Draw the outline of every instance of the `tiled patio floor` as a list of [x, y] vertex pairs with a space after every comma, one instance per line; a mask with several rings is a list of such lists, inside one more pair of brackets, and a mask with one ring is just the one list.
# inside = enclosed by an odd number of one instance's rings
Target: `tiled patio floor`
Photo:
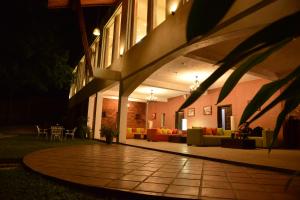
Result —
[[178, 197], [192, 199], [283, 199], [299, 199], [300, 193], [300, 178], [295, 178], [288, 190], [284, 192], [284, 187], [289, 177], [287, 174], [283, 174], [276, 172], [238, 166], [194, 158], [138, 148], [122, 145], [116, 145], [97, 144], [93, 145], [85, 145], [69, 147], [48, 149], [35, 152], [25, 156], [24, 163], [32, 169], [42, 174], [72, 182], [95, 187], [106, 188], [157, 196]]
[[286, 169], [292, 171], [300, 171], [300, 149], [273, 149], [269, 155], [268, 153], [268, 149], [249, 149], [251, 150], [243, 149], [237, 149], [218, 147], [209, 147], [191, 146], [187, 146], [187, 144], [174, 143], [166, 142], [150, 142], [146, 140], [134, 139], [128, 139], [125, 144], [136, 146], [143, 147], [171, 152], [204, 157], [230, 161], [234, 162], [245, 163], [254, 165], [267, 166], [273, 168]]

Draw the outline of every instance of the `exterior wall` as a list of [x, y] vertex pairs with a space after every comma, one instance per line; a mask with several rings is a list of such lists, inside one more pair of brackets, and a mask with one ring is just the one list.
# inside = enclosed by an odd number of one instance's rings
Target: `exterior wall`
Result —
[[[188, 127], [196, 126], [217, 127], [217, 105], [215, 105], [220, 91], [220, 88], [208, 91], [208, 94], [201, 97], [193, 104], [189, 108], [195, 108], [195, 117], [188, 117], [187, 112], [188, 108], [183, 111], [188, 122]], [[246, 106], [248, 102], [255, 94], [259, 90], [262, 85], [268, 82], [267, 80], [259, 79], [259, 80], [244, 82], [237, 85], [227, 98], [222, 101], [218, 106], [232, 104], [232, 114], [235, 118], [235, 127], [237, 127], [243, 111]], [[160, 102], [150, 103], [148, 109], [148, 119], [151, 119], [153, 113], [156, 113], [156, 118], [153, 122], [153, 127], [160, 127], [160, 117], [162, 113], [166, 113], [166, 127], [171, 128], [175, 128], [175, 112], [178, 108], [184, 101], [183, 96], [173, 98], [169, 99], [169, 102]], [[274, 129], [275, 124], [277, 116], [281, 110], [281, 106], [277, 105], [265, 115], [251, 124], [251, 127], [260, 126], [267, 128]], [[203, 115], [203, 106], [207, 106], [212, 105], [212, 115]], [[276, 97], [272, 97], [269, 101], [270, 102]]]
[[[146, 103], [138, 102], [134, 102], [130, 101], [128, 104], [127, 125], [127, 127], [134, 128], [145, 128], [146, 126]], [[101, 125], [104, 126], [113, 127], [111, 128], [116, 128], [116, 123], [118, 108], [118, 100], [104, 98], [103, 101], [102, 114]], [[105, 115], [103, 114], [105, 111]]]

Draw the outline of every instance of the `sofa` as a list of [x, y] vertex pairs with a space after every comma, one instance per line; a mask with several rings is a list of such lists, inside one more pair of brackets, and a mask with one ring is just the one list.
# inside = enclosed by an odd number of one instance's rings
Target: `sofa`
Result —
[[147, 140], [150, 141], [156, 142], [157, 141], [169, 141], [169, 137], [172, 136], [176, 136], [174, 135], [181, 136], [186, 136], [187, 131], [182, 131], [177, 129], [159, 128], [153, 128], [151, 129], [147, 129]]
[[[235, 133], [235, 131], [228, 130], [224, 130], [221, 128], [215, 128], [217, 129], [211, 128], [201, 128], [197, 127], [197, 128], [188, 129], [187, 132], [187, 145], [208, 146], [220, 146], [221, 144], [221, 140], [224, 138], [230, 138], [232, 133]], [[262, 136], [250, 136], [247, 138], [251, 139], [255, 139], [256, 147], [263, 148], [268, 148], [271, 143], [273, 135], [273, 131], [267, 130], [262, 130]], [[209, 129], [208, 133], [207, 134], [207, 129]], [[209, 130], [212, 129], [212, 131]]]
[[146, 129], [144, 128], [127, 128], [126, 137], [126, 139], [131, 139], [135, 138], [135, 134], [136, 136], [137, 134], [141, 136], [139, 137], [146, 135]]

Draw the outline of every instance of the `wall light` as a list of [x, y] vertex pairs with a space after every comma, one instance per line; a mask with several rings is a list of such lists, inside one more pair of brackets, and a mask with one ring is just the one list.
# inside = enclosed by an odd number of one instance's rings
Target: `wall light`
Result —
[[95, 29], [94, 27], [93, 34], [93, 35], [98, 36], [100, 36], [100, 30], [97, 26]]
[[185, 119], [182, 119], [182, 130], [186, 131], [187, 129], [187, 119], [183, 118]]
[[172, 4], [170, 7], [170, 12], [173, 16], [174, 15], [177, 9], [177, 4]]
[[123, 57], [124, 51], [124, 47], [120, 47], [120, 53], [119, 51], [121, 57], [122, 55]]

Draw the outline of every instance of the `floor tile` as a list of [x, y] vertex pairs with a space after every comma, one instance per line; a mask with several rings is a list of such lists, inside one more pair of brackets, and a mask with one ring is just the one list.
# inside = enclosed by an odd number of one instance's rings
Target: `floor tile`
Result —
[[203, 180], [207, 180], [210, 181], [208, 180], [215, 181], [227, 181], [227, 178], [223, 176], [217, 176], [207, 175], [203, 175]]
[[176, 177], [177, 173], [175, 172], [156, 172], [151, 176], [164, 177]]
[[130, 190], [137, 186], [140, 182], [130, 181], [118, 180], [114, 180], [108, 184], [107, 187], [122, 189], [126, 189]]
[[154, 173], [150, 171], [145, 171], [135, 170], [131, 172], [128, 174], [139, 175], [143, 175], [148, 176]]
[[180, 173], [177, 175], [177, 178], [194, 179], [201, 179], [201, 175], [193, 174]]
[[195, 174], [202, 174], [202, 170], [194, 170], [188, 169], [184, 169], [179, 172], [181, 173]]
[[235, 194], [234, 194], [233, 190], [225, 189], [206, 188], [202, 188], [201, 195], [202, 196], [221, 198], [235, 198]]
[[265, 191], [265, 189], [263, 185], [254, 184], [240, 183], [232, 183], [232, 188], [235, 190], [241, 190], [256, 191]]
[[150, 183], [142, 183], [136, 187], [135, 190], [139, 190], [151, 192], [156, 192], [161, 193], [165, 191], [168, 186], [169, 185], [164, 184]]
[[203, 180], [202, 185], [202, 187], [213, 188], [227, 189], [231, 189], [231, 184], [229, 182], [217, 181], [207, 181]]
[[151, 177], [147, 178], [144, 182], [160, 183], [167, 184], [171, 184], [171, 183], [173, 180], [173, 178], [163, 177]]
[[178, 185], [193, 186], [200, 186], [200, 180], [184, 179], [177, 179], [179, 178], [175, 179], [174, 180], [172, 184], [174, 185]]
[[198, 196], [184, 195], [176, 194], [164, 193], [163, 196], [175, 198], [177, 198], [182, 199], [180, 198], [185, 199], [198, 199]]
[[170, 193], [186, 195], [197, 196], [199, 192], [199, 187], [184, 186], [170, 185], [166, 192], [166, 193]]
[[148, 176], [133, 175], [126, 175], [122, 177], [121, 180], [125, 180], [136, 181], [144, 181], [147, 177]]
[[204, 175], [208, 175], [221, 176], [226, 176], [225, 172], [221, 171], [216, 171], [204, 170], [203, 173]]
[[236, 189], [237, 198], [243, 200], [272, 200], [273, 198], [272, 193], [262, 192], [255, 191], [257, 192], [249, 191], [237, 191]]

